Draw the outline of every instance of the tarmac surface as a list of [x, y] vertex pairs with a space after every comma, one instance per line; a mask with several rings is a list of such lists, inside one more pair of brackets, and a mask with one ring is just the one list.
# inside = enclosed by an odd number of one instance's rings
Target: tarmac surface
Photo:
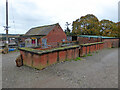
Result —
[[99, 53], [92, 53], [92, 56], [82, 57], [82, 60], [75, 61], [73, 60], [60, 63], [53, 65], [50, 66], [42, 70], [39, 70], [35, 69], [25, 66], [20, 67], [16, 67], [15, 62], [16, 57], [19, 55], [19, 52], [12, 52], [8, 54], [2, 54], [2, 62], [0, 60], [0, 63], [2, 63], [2, 67], [0, 65], [0, 67], [2, 70], [2, 88], [118, 88], [118, 48], [112, 48], [110, 49], [104, 49], [97, 52]]

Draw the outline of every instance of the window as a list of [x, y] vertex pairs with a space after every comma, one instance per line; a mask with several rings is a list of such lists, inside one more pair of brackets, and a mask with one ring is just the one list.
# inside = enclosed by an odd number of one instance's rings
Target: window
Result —
[[61, 40], [64, 42], [65, 42], [65, 39]]

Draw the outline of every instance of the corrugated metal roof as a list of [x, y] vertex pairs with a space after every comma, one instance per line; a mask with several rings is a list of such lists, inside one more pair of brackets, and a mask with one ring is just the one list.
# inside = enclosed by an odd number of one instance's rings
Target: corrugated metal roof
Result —
[[57, 25], [59, 24], [57, 23], [58, 24], [48, 25], [43, 26], [32, 28], [24, 35], [47, 35], [52, 29], [53, 31], [53, 28]]
[[104, 39], [116, 38], [117, 37], [108, 37], [102, 36], [103, 40]]
[[88, 35], [78, 35], [78, 37], [82, 37], [95, 38], [101, 38], [105, 39], [110, 38], [108, 39], [112, 38], [116, 38], [114, 37], [110, 37], [100, 36]]

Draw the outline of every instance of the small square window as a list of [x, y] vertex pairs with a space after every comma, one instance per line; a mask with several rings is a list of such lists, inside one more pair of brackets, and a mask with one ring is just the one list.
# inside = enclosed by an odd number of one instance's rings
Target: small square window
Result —
[[61, 40], [64, 42], [65, 42], [65, 39]]

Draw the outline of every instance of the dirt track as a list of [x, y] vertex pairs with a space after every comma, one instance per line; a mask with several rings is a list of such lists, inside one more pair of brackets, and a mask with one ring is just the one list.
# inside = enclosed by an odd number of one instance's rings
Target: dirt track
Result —
[[14, 52], [4, 55], [2, 55], [2, 87], [5, 88], [117, 88], [118, 86], [118, 49], [116, 48], [112, 48], [114, 49], [105, 49], [101, 51], [98, 52], [100, 53], [93, 53], [92, 56], [84, 57], [82, 61], [68, 61], [54, 65], [50, 66], [43, 70], [38, 70], [24, 66], [23, 66], [19, 68], [15, 66], [15, 59], [19, 54], [19, 52]]

